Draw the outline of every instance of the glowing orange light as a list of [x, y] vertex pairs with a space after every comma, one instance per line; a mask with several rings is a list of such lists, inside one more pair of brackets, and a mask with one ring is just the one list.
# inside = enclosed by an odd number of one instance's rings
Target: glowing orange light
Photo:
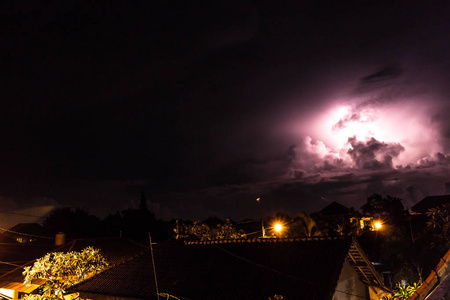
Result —
[[374, 226], [376, 230], [377, 230], [381, 229], [382, 225], [382, 223], [378, 221], [374, 223]]
[[279, 223], [276, 223], [274, 226], [274, 230], [277, 232], [281, 232], [283, 229], [283, 225]]

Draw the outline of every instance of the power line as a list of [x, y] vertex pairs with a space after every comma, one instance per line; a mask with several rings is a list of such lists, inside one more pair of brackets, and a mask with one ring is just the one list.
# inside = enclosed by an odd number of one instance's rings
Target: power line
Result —
[[3, 228], [0, 227], [0, 231], [1, 230], [12, 233], [26, 236], [39, 238], [48, 239], [56, 239], [53, 237], [51, 237], [36, 235], [24, 233], [19, 232], [10, 230]]
[[45, 219], [46, 217], [34, 215], [21, 213], [13, 212], [8, 211], [0, 210], [0, 213], [12, 214], [17, 215], [32, 217], [41, 218], [41, 219]]
[[0, 264], [4, 264], [13, 266], [17, 267], [21, 267], [24, 265], [19, 265], [8, 262], [0, 261]]
[[[318, 287], [325, 288], [327, 288], [326, 287], [320, 284], [310, 281], [299, 278], [282, 272], [263, 265], [259, 264], [248, 259], [242, 257], [231, 252], [216, 245], [213, 246], [223, 251], [228, 254], [233, 256], [239, 259], [254, 265], [268, 270], [290, 278], [304, 282], [310, 285], [314, 285]], [[332, 291], [338, 292], [357, 297], [366, 299], [366, 297], [364, 296], [354, 294], [344, 291], [336, 289]]]

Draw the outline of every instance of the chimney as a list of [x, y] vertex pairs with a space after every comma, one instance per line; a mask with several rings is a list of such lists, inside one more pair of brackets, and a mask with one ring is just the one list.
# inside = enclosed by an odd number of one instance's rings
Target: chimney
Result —
[[55, 239], [55, 246], [60, 246], [65, 244], [65, 234], [62, 232], [60, 232], [56, 234]]

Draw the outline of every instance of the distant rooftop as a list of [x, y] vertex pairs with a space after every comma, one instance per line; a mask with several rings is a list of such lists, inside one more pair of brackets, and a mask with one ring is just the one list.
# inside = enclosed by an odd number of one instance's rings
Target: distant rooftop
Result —
[[426, 197], [413, 206], [412, 205], [411, 210], [417, 213], [425, 213], [430, 209], [442, 205], [446, 204], [450, 204], [450, 195], [439, 195], [437, 196], [430, 196]]
[[350, 210], [345, 206], [337, 202], [333, 202], [321, 210], [320, 211], [321, 214], [326, 215], [344, 215], [348, 214]]

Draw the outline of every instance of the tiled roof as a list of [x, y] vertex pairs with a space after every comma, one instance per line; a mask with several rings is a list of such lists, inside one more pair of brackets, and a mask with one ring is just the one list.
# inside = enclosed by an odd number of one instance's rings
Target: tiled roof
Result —
[[344, 215], [348, 214], [350, 210], [345, 206], [337, 202], [333, 202], [327, 206], [320, 211], [321, 214], [326, 215]]
[[33, 264], [34, 260], [39, 258], [50, 252], [57, 252], [80, 251], [89, 246], [99, 249], [111, 266], [120, 264], [148, 250], [150, 248], [127, 239], [119, 238], [94, 238], [92, 239], [82, 239], [74, 240], [62, 246], [57, 247], [52, 245], [20, 244], [15, 245], [13, 244], [0, 246], [0, 260], [7, 262], [15, 262], [19, 267], [12, 265], [4, 265], [5, 271], [0, 274], [0, 287], [9, 282], [23, 282], [24, 278], [22, 274], [24, 266]]
[[0, 280], [2, 280], [3, 274], [7, 273], [17, 268], [18, 265], [23, 265], [40, 257], [53, 250], [56, 246], [48, 245], [32, 244], [28, 243], [24, 244], [16, 243], [0, 243]]
[[22, 233], [39, 235], [43, 235], [45, 232], [44, 227], [41, 225], [37, 223], [20, 223], [14, 226], [15, 227], [10, 228], [10, 230], [15, 231]]
[[428, 277], [424, 280], [420, 286], [407, 300], [421, 300], [423, 299], [432, 300], [449, 299], [448, 294], [450, 290], [450, 273], [449, 269], [450, 259], [450, 250], [448, 250], [445, 255], [441, 258], [436, 266], [430, 273]]
[[[269, 239], [265, 240], [236, 240], [228, 242], [199, 244], [187, 244], [177, 241], [169, 241], [154, 246], [154, 256], [159, 293], [167, 293], [182, 299], [265, 299], [276, 294], [282, 295], [286, 299], [331, 299], [345, 258], [350, 248], [351, 239], [292, 239], [284, 240]], [[74, 287], [73, 290], [80, 292], [82, 297], [91, 294], [99, 294], [141, 299], [156, 299], [156, 289], [151, 252], [147, 252], [102, 273]]]
[[103, 254], [110, 265], [117, 265], [146, 251], [148, 251], [149, 247], [127, 239], [123, 238], [92, 238], [90, 239], [77, 239], [72, 241], [57, 249], [57, 251], [63, 252], [74, 251], [80, 251], [89, 246], [96, 248], [101, 250], [102, 256]]
[[428, 209], [434, 208], [444, 204], [450, 204], [450, 195], [439, 195], [437, 196], [430, 196], [426, 197], [413, 206], [411, 207], [412, 211], [419, 213], [426, 213]]

